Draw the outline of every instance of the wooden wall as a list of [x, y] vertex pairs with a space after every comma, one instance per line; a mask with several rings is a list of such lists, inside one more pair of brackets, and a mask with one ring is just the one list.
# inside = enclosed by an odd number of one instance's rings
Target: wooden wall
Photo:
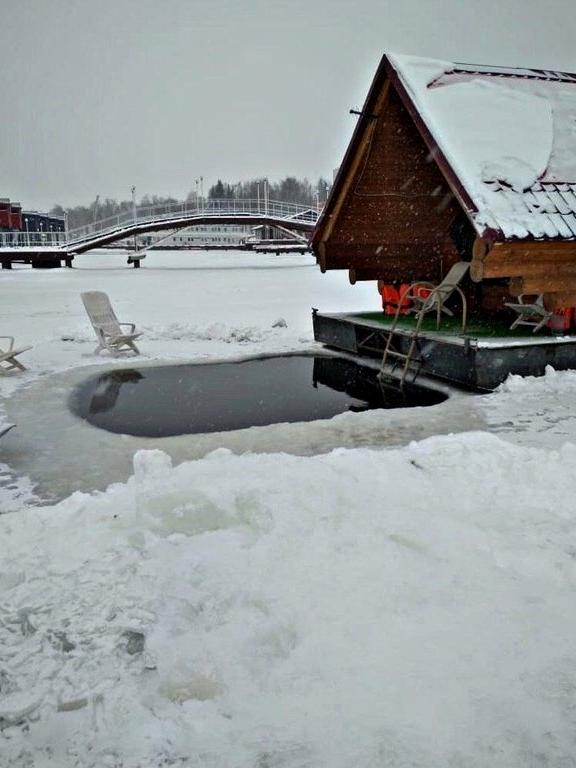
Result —
[[385, 81], [380, 100], [374, 111], [377, 117], [368, 121], [366, 133], [359, 145], [356, 161], [341, 188], [342, 199], [334, 204], [334, 221], [316, 248], [317, 258], [323, 271], [330, 269], [351, 269], [351, 281], [380, 279], [407, 282], [418, 280], [439, 281], [454, 262], [461, 258], [450, 234], [450, 228], [461, 210], [417, 129], [396, 92]]
[[508, 291], [511, 296], [544, 294], [545, 305], [551, 309], [576, 305], [576, 241], [513, 242], [486, 244], [479, 239], [474, 247], [474, 256], [471, 267], [471, 277], [476, 283], [494, 278], [508, 278]]

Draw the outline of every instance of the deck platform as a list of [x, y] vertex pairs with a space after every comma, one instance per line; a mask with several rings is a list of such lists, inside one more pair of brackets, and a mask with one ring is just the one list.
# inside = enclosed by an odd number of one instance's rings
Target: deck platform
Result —
[[[434, 377], [471, 390], [491, 391], [504, 381], [509, 374], [530, 375], [543, 375], [548, 364], [557, 370], [576, 369], [576, 335], [563, 336], [539, 334], [535, 335], [528, 329], [509, 330], [505, 322], [482, 320], [471, 318], [466, 332], [462, 334], [456, 319], [443, 320], [440, 330], [436, 330], [436, 316], [424, 319], [417, 341], [417, 363], [407, 380], [413, 379], [416, 373]], [[393, 319], [382, 312], [327, 314], [313, 310], [313, 324], [315, 340], [329, 347], [364, 356], [382, 357], [392, 326]], [[400, 353], [407, 354], [415, 327], [415, 316], [402, 317], [393, 333], [392, 346]]]

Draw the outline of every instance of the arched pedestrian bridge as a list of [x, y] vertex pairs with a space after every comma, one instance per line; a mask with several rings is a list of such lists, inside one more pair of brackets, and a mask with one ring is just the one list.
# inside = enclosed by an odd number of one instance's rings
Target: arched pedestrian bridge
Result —
[[[208, 224], [244, 224], [248, 226], [266, 226], [278, 228], [302, 242], [307, 242], [308, 236], [314, 229], [318, 214], [316, 209], [301, 204], [273, 201], [226, 199], [222, 200], [204, 200], [192, 203], [181, 203], [152, 207], [138, 207], [109, 218], [96, 221], [89, 225], [64, 232], [0, 232], [0, 260], [3, 267], [10, 267], [12, 261], [50, 262], [59, 261], [70, 265], [75, 255], [146, 233], [164, 231], [172, 232]], [[130, 259], [138, 264], [139, 255], [135, 254]]]

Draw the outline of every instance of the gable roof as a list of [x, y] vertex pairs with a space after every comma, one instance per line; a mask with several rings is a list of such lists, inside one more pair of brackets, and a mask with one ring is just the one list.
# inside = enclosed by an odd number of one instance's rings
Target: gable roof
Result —
[[[343, 185], [354, 154], [372, 114], [376, 97], [386, 79], [391, 81], [450, 186], [479, 236], [489, 240], [576, 240], [576, 74], [549, 71], [481, 66], [391, 54], [383, 56], [330, 197], [335, 199]], [[324, 214], [331, 215], [330, 200]]]
[[453, 175], [465, 192], [464, 206], [478, 234], [491, 236], [495, 239], [576, 239], [576, 75], [560, 72], [467, 65], [406, 56], [391, 55], [385, 58], [386, 69], [405, 99], [409, 100], [429, 132], [433, 145], [441, 151]]

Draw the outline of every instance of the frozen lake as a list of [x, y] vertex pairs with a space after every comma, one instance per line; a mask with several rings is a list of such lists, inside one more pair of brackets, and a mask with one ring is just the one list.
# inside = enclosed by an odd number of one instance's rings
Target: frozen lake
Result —
[[271, 355], [319, 353], [311, 331], [311, 306], [327, 311], [377, 310], [379, 297], [373, 284], [348, 285], [345, 274], [321, 275], [309, 256], [266, 256], [235, 253], [152, 253], [141, 270], [126, 269], [125, 256], [115, 253], [82, 256], [73, 270], [0, 272], [2, 330], [34, 348], [23, 357], [28, 373], [0, 379], [1, 416], [18, 424], [0, 444], [0, 546], [0, 710], [2, 762], [11, 768], [138, 767], [193, 764], [202, 768], [349, 768], [353, 766], [482, 766], [573, 765], [574, 636], [576, 448], [576, 372], [549, 373], [540, 379], [511, 379], [491, 396], [456, 394], [432, 407], [342, 413], [316, 421], [274, 424], [231, 431], [154, 438], [119, 435], [95, 427], [71, 413], [67, 403], [73, 388], [88, 378], [127, 367], [127, 361], [93, 357], [95, 342], [79, 298], [81, 290], [106, 290], [121, 320], [134, 322], [144, 332], [137, 367], [221, 363]]

